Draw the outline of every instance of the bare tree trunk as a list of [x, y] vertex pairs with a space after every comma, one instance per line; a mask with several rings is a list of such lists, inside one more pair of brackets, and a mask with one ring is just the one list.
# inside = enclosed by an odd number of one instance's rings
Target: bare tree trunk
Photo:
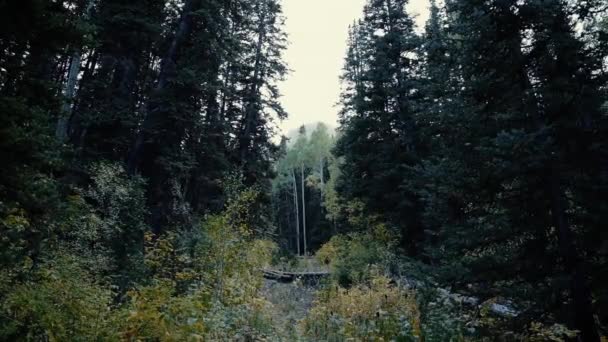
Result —
[[305, 189], [304, 167], [304, 165], [305, 164], [301, 163], [301, 176], [302, 204], [302, 210], [303, 232], [303, 236], [304, 250], [303, 250], [305, 257], [307, 254], [307, 242], [306, 221], [306, 210]]
[[295, 170], [292, 170], [293, 190], [294, 205], [296, 217], [295, 216], [296, 228], [296, 241], [297, 251], [298, 257], [301, 253], [300, 248], [300, 236], [299, 215], [298, 199], [297, 192], [297, 184]]
[[62, 106], [62, 112], [59, 117], [56, 129], [56, 137], [59, 141], [64, 142], [68, 140], [68, 124], [77, 81], [77, 77], [80, 71], [81, 57], [81, 52], [79, 51], [74, 53], [71, 58], [69, 70], [66, 85], [64, 89], [64, 102]]
[[325, 190], [324, 169], [324, 157], [320, 157], [320, 170], [321, 190], [321, 203], [320, 208], [321, 216], [325, 218], [325, 205], [326, 207], [325, 198]]
[[324, 157], [321, 157], [320, 162], [320, 174], [322, 189], [322, 193], [324, 193], [325, 188], [324, 171]]
[[79, 87], [78, 92], [74, 98], [76, 101], [73, 108], [71, 109], [67, 125], [67, 139], [70, 139], [76, 146], [86, 133], [86, 128], [84, 123], [80, 114], [81, 110], [88, 110], [89, 108], [88, 104], [83, 102], [83, 85], [92, 81], [98, 64], [99, 54], [95, 51], [88, 56], [83, 72], [82, 78], [80, 82], [81, 87]]
[[[70, 60], [70, 64], [66, 83], [63, 91], [65, 99], [62, 108], [62, 112], [59, 117], [56, 129], [56, 138], [60, 141], [65, 143], [68, 139], [68, 130], [73, 98], [74, 99], [78, 77], [80, 73], [82, 60], [82, 49], [79, 48], [74, 51]], [[85, 22], [90, 18], [94, 2], [93, 0], [88, 0], [87, 3], [83, 19]]]

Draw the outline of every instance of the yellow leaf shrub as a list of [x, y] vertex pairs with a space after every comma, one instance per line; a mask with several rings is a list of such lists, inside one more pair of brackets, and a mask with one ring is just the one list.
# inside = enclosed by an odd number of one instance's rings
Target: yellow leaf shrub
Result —
[[247, 190], [241, 193], [229, 203], [224, 213], [207, 217], [202, 226], [194, 246], [185, 247], [180, 242], [180, 236], [173, 234], [157, 237], [151, 234], [145, 234], [146, 252], [146, 265], [153, 272], [155, 280], [152, 284], [129, 292], [130, 303], [124, 311], [125, 323], [121, 329], [123, 339], [130, 341], [148, 340], [157, 341], [207, 341], [260, 340], [273, 329], [268, 311], [269, 303], [261, 297], [260, 290], [263, 284], [261, 269], [270, 263], [277, 247], [274, 242], [256, 238], [249, 224], [250, 207], [257, 197], [256, 192]]
[[376, 275], [368, 285], [361, 285], [348, 289], [333, 286], [321, 292], [308, 316], [302, 323], [302, 328], [306, 336], [312, 340], [329, 341], [389, 341], [398, 338], [408, 338], [414, 341], [421, 337], [420, 316], [414, 293], [408, 290], [392, 285], [387, 277]]
[[338, 240], [342, 239], [342, 236], [338, 235], [331, 238], [329, 242], [325, 243], [317, 252], [314, 257], [316, 258], [320, 264], [327, 264], [331, 266], [335, 261], [338, 257], [339, 247], [340, 244], [343, 244], [343, 242]]
[[204, 314], [209, 310], [210, 304], [198, 293], [179, 296], [175, 295], [174, 283], [166, 281], [160, 281], [153, 285], [130, 291], [129, 295], [131, 300], [128, 306], [123, 310], [120, 330], [122, 340], [129, 341], [151, 340], [158, 341], [196, 341], [205, 334]]

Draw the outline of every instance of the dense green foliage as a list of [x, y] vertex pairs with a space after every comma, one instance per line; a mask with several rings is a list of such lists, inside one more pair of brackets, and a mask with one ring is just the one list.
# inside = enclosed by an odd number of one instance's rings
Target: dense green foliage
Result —
[[302, 125], [295, 140], [290, 144], [285, 137], [281, 146], [281, 155], [276, 164], [277, 176], [274, 181], [273, 190], [274, 217], [278, 227], [278, 238], [286, 251], [300, 255], [307, 254], [317, 249], [335, 233], [335, 226], [331, 219], [329, 204], [336, 195], [332, 192], [328, 192], [335, 177], [331, 175], [331, 170], [336, 163], [331, 154], [331, 149], [334, 144], [334, 139], [328, 127], [320, 122], [309, 135], [306, 131], [306, 127]]
[[[278, 85], [288, 71], [281, 56], [287, 44], [280, 0], [0, 0], [0, 330], [0, 341], [252, 341], [275, 340], [343, 341], [347, 340], [444, 341], [601, 341], [608, 333], [608, 238], [604, 223], [608, 221], [608, 9], [607, 0], [457, 0], [431, 1], [430, 17], [423, 32], [417, 32], [405, 0], [366, 0], [362, 18], [350, 27], [340, 102], [340, 128], [335, 132], [323, 123], [302, 127], [298, 133], [276, 145], [276, 122], [287, 117], [280, 103]], [[261, 270], [273, 266], [314, 265], [321, 283], [311, 287], [301, 279], [283, 287], [285, 296], [274, 299]], [[280, 311], [280, 307], [293, 309], [293, 317]]]
[[605, 303], [606, 235], [602, 227], [607, 218], [607, 175], [606, 42], [601, 20], [606, 13], [606, 2], [530, 1], [447, 1], [440, 7], [434, 3], [424, 34], [417, 35], [401, 1], [369, 1], [366, 6], [364, 18], [353, 26], [345, 68], [341, 135], [335, 153], [342, 161], [337, 190], [342, 202], [342, 229], [361, 229], [348, 222], [353, 203], [361, 203], [364, 211], [388, 225], [402, 240], [396, 251], [425, 266], [440, 285], [484, 299], [509, 297], [522, 312], [514, 324], [529, 326], [530, 322], [565, 323], [586, 341], [599, 341], [598, 326], [606, 328]]
[[285, 45], [280, 4], [274, 0], [246, 1], [200, 0], [171, 1], [159, 0], [69, 0], [61, 1], [31, 0], [0, 2], [0, 156], [3, 166], [0, 177], [0, 340], [139, 340], [230, 339], [235, 336], [253, 336], [273, 327], [264, 320], [263, 303], [258, 294], [262, 278], [254, 271], [269, 261], [273, 243], [264, 240], [273, 229], [267, 209], [276, 147], [271, 141], [275, 129], [273, 120], [285, 117], [275, 85], [287, 71], [280, 57]]
[[[74, 247], [66, 241], [61, 242], [32, 269], [16, 287], [8, 288], [13, 279], [2, 279], [3, 299], [1, 336], [3, 340], [75, 340], [80, 341], [103, 340], [152, 340], [177, 341], [186, 339], [207, 340], [224, 340], [248, 336], [252, 338], [272, 333], [273, 327], [270, 323], [266, 308], [268, 304], [258, 295], [262, 280], [256, 270], [270, 262], [275, 247], [272, 242], [252, 238], [255, 234], [247, 224], [251, 210], [260, 195], [257, 191], [250, 189], [239, 192], [237, 197], [229, 199], [226, 211], [219, 215], [209, 217], [196, 229], [188, 233], [197, 237], [173, 234], [157, 236], [147, 232], [143, 241], [145, 254], [141, 259], [133, 258], [139, 264], [132, 267], [124, 266], [121, 270], [141, 269], [145, 276], [125, 293], [120, 294], [114, 278], [119, 272], [106, 268], [107, 255], [101, 246], [93, 249], [92, 253], [78, 249], [93, 237], [81, 237]], [[91, 222], [91, 226], [80, 227], [80, 233], [87, 234], [97, 229], [104, 230], [104, 220]], [[92, 243], [103, 244], [98, 236]]]

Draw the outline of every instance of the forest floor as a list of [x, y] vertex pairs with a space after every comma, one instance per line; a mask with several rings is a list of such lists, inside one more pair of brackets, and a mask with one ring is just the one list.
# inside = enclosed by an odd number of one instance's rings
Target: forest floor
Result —
[[306, 317], [313, 304], [317, 288], [313, 286], [303, 284], [299, 282], [287, 283], [282, 283], [272, 280], [266, 280], [265, 285], [262, 291], [263, 295], [272, 305], [272, 317], [274, 326], [278, 328], [285, 337], [295, 341], [300, 340], [299, 322]]
[[[295, 341], [301, 340], [301, 334], [299, 330], [299, 322], [306, 317], [314, 302], [316, 293], [319, 288], [319, 284], [308, 284], [298, 280], [288, 283], [284, 283], [273, 280], [266, 279], [262, 290], [262, 294], [272, 305], [272, 316], [274, 325], [280, 329], [288, 340]], [[324, 272], [329, 270], [324, 265], [320, 265], [314, 258], [309, 258], [302, 257], [297, 259], [297, 263], [286, 264], [277, 266], [279, 270], [293, 272]]]

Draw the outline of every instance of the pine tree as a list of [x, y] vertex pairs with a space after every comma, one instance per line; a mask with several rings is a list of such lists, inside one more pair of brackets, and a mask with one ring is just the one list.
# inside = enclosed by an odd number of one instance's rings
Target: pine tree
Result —
[[419, 45], [419, 38], [414, 32], [412, 20], [405, 11], [405, 1], [374, 0], [368, 2], [364, 10], [364, 19], [351, 29], [350, 46], [345, 68], [344, 79], [346, 86], [342, 101], [342, 135], [337, 145], [338, 156], [344, 158], [343, 181], [339, 187], [347, 199], [357, 198], [363, 200], [372, 211], [383, 214], [391, 222], [401, 225], [403, 242], [412, 254], [416, 254], [416, 242], [420, 233], [416, 207], [416, 196], [410, 192], [395, 191], [395, 184], [401, 184], [406, 178], [407, 171], [417, 158], [417, 137], [413, 114], [414, 110], [413, 99], [417, 96], [416, 75], [416, 56]]
[[248, 184], [254, 184], [270, 177], [271, 164], [276, 150], [271, 141], [273, 118], [284, 119], [286, 114], [278, 101], [280, 95], [275, 83], [284, 77], [287, 69], [281, 58], [282, 51], [286, 45], [286, 38], [281, 29], [284, 20], [281, 14], [281, 4], [275, 0], [260, 0], [252, 4], [253, 8], [250, 32], [255, 39], [249, 46], [244, 47], [244, 52], [250, 51], [250, 54], [245, 56], [246, 66], [243, 66], [245, 82], [243, 86], [244, 91], [242, 100], [243, 110], [242, 117], [239, 121], [236, 146], [237, 152], [235, 156], [243, 169]]
[[0, 8], [0, 157], [3, 166], [0, 172], [0, 234], [4, 237], [0, 243], [0, 272], [7, 275], [7, 269], [17, 267], [26, 261], [38, 261], [42, 244], [54, 233], [55, 226], [49, 225], [49, 219], [60, 205], [60, 187], [54, 175], [63, 172], [62, 148], [54, 138], [55, 124], [62, 105], [61, 93], [63, 72], [66, 66], [67, 46], [80, 43], [82, 30], [73, 18], [77, 16], [77, 6], [71, 6], [71, 1], [25, 1], [21, 2], [1, 2]]
[[100, 1], [92, 20], [96, 28], [94, 47], [89, 50], [88, 57], [83, 76], [80, 82], [78, 94], [68, 125], [68, 133], [73, 144], [84, 156], [101, 157], [117, 161], [125, 160], [134, 135], [142, 119], [140, 107], [147, 89], [152, 66], [155, 61], [153, 55], [160, 38], [163, 19], [165, 0], [142, 0], [136, 1], [104, 0]]
[[[564, 3], [558, 1], [543, 5], [521, 4], [516, 7], [500, 1], [491, 2], [449, 1], [447, 5], [449, 26], [447, 33], [449, 55], [457, 64], [458, 75], [453, 78], [460, 81], [459, 99], [452, 99], [449, 93], [442, 95], [452, 108], [435, 110], [425, 125], [449, 128], [453, 132], [437, 131], [450, 144], [444, 145], [445, 152], [424, 162], [419, 168], [423, 177], [418, 185], [428, 184], [422, 194], [427, 210], [442, 208], [443, 220], [426, 220], [435, 226], [444, 259], [440, 262], [463, 264], [464, 255], [477, 255], [464, 264], [472, 274], [463, 277], [465, 282], [488, 282], [502, 285], [484, 290], [496, 294], [507, 290], [533, 291], [541, 306], [536, 314], [548, 311], [557, 311], [560, 304], [542, 300], [564, 289], [533, 286], [541, 279], [559, 279], [564, 274], [572, 274], [570, 295], [577, 318], [559, 317], [581, 331], [585, 339], [597, 340], [590, 303], [591, 294], [586, 285], [584, 261], [576, 256], [577, 247], [573, 233], [578, 226], [569, 214], [573, 199], [569, 194], [577, 193], [575, 183], [565, 182], [564, 173], [572, 174], [570, 152], [582, 157], [587, 141], [579, 138], [592, 132], [584, 124], [602, 126], [598, 110], [601, 98], [592, 70], [597, 70], [597, 63], [585, 51], [581, 41], [576, 39]], [[455, 108], [461, 110], [458, 123], [454, 125], [443, 119]], [[576, 108], [572, 107], [574, 98], [581, 99]], [[458, 176], [456, 182], [448, 178], [450, 174]], [[555, 265], [555, 258], [562, 260], [562, 264]], [[575, 85], [594, 85], [588, 88]]]

